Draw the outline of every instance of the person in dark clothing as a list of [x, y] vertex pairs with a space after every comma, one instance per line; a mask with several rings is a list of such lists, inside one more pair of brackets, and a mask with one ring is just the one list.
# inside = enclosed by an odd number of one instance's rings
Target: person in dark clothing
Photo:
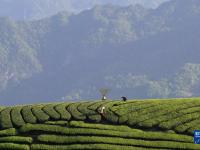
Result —
[[123, 96], [121, 97], [123, 101], [127, 101], [127, 97]]

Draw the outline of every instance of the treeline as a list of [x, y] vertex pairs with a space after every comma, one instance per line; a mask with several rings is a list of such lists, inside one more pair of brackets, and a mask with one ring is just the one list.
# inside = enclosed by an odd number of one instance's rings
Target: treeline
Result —
[[[181, 69], [177, 71], [177, 73], [172, 76], [167, 78], [163, 78], [159, 80], [152, 80], [146, 75], [135, 75], [131, 73], [124, 75], [106, 76], [104, 79], [102, 86], [111, 88], [110, 98], [114, 97], [115, 98], [120, 98], [120, 96], [125, 95], [129, 96], [131, 98], [159, 98], [182, 97], [193, 97], [200, 96], [200, 64], [198, 64], [186, 63]], [[68, 95], [63, 98], [70, 99], [83, 99], [92, 95], [93, 97], [97, 96], [98, 88], [94, 86], [94, 87], [90, 86], [90, 87], [72, 91], [71, 95]]]

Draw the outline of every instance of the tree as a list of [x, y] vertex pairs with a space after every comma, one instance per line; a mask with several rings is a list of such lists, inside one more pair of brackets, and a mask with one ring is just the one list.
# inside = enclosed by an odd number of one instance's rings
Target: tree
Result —
[[98, 91], [100, 92], [102, 96], [102, 100], [106, 100], [107, 99], [106, 95], [109, 93], [110, 89], [106, 88], [102, 88]]
[[174, 83], [174, 90], [177, 97], [189, 97], [193, 96], [194, 93], [193, 92], [194, 88], [199, 85], [200, 81], [200, 64], [186, 63], [179, 73], [176, 75]]

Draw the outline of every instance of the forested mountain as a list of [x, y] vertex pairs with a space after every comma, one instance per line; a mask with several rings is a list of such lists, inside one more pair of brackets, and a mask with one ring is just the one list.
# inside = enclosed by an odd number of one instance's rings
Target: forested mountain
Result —
[[156, 7], [163, 2], [168, 1], [166, 0], [155, 0], [151, 1], [147, 0], [122, 0], [124, 1], [118, 0], [113, 0], [109, 1], [105, 0], [16, 0], [1, 0], [0, 3], [0, 16], [7, 17], [5, 16], [9, 17], [8, 16], [14, 19], [21, 20], [32, 20], [39, 19], [50, 16], [62, 11], [66, 11], [70, 12], [77, 13], [82, 11], [93, 7], [96, 5], [101, 5], [110, 4], [122, 6], [132, 5], [139, 4], [149, 8], [154, 8]]
[[110, 96], [112, 98], [118, 98], [123, 95], [133, 98], [166, 97], [184, 97], [199, 96], [200, 84], [200, 52], [199, 50], [200, 44], [198, 40], [200, 37], [200, 0], [172, 0], [161, 5], [156, 9], [148, 9], [138, 5], [123, 7], [110, 5], [98, 6], [75, 15], [65, 12], [60, 13], [55, 16], [36, 21], [15, 21], [5, 18], [0, 18], [0, 78], [1, 86], [0, 99], [2, 104], [27, 103], [65, 99], [97, 99], [99, 95], [98, 89], [102, 87], [108, 87], [112, 89]]

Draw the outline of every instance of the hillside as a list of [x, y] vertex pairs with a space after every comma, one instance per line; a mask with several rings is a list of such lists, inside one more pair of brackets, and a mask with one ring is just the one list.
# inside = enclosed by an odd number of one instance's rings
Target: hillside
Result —
[[[196, 150], [200, 149], [200, 145], [193, 144], [193, 131], [200, 128], [199, 112], [200, 98], [191, 98], [189, 99], [165, 99], [157, 100], [129, 100], [125, 102], [115, 100], [86, 102], [68, 102], [43, 104], [25, 105], [10, 107], [1, 107], [0, 114], [0, 149], [22, 149], [27, 150], [31, 149], [35, 150], [44, 149], [48, 150], [75, 149], [127, 149], [142, 150], [147, 148], [152, 150], [171, 149], [177, 149]], [[105, 113], [104, 117], [100, 115], [99, 110], [104, 106], [105, 108]]]
[[199, 28], [200, 24], [200, 0], [172, 0], [161, 5], [156, 9], [148, 9], [139, 5], [125, 7], [111, 5], [97, 6], [89, 10], [86, 10], [78, 14], [71, 14], [67, 12], [63, 12], [51, 17], [36, 21], [16, 21], [6, 18], [0, 18], [0, 96], [1, 104], [10, 105], [27, 103], [48, 102], [51, 100], [58, 100], [69, 99], [73, 100], [90, 99], [95, 99], [99, 96], [98, 89], [102, 87], [107, 87], [111, 89], [110, 97], [115, 98], [125, 95], [130, 98], [158, 98], [181, 97], [198, 97], [200, 88], [200, 44], [198, 40], [200, 36]]

